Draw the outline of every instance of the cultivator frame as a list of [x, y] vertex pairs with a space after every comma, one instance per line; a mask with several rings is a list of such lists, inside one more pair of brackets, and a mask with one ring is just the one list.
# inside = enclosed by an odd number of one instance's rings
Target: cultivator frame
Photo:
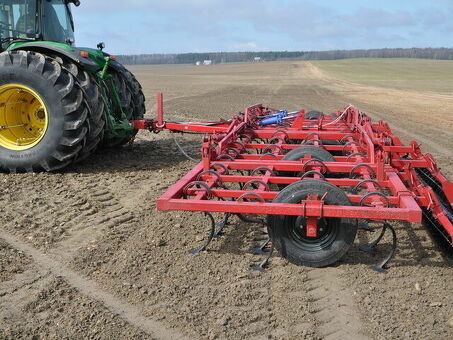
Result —
[[[449, 245], [453, 247], [453, 185], [441, 172], [431, 155], [422, 153], [419, 144], [415, 142], [405, 146], [384, 121], [373, 123], [368, 116], [352, 106], [329, 116], [319, 114], [317, 120], [308, 119], [305, 110], [290, 113], [256, 105], [246, 108], [244, 112], [227, 121], [188, 124], [163, 121], [163, 96], [158, 94], [158, 116], [156, 120], [132, 121], [135, 127], [156, 132], [167, 129], [173, 132], [193, 131], [204, 133], [201, 152], [202, 161], [157, 200], [157, 209], [225, 213], [223, 227], [231, 214], [236, 214], [245, 221], [256, 222], [261, 221], [249, 215], [294, 216], [303, 216], [303, 237], [315, 239], [320, 236], [323, 219], [352, 219], [367, 221], [359, 226], [370, 231], [377, 223], [383, 232], [368, 250], [373, 250], [387, 229], [392, 230], [394, 242], [392, 252], [376, 269], [382, 270], [393, 255], [396, 244], [396, 234], [389, 221], [422, 222], [423, 216], [440, 231]], [[325, 200], [329, 192], [309, 195], [297, 203], [275, 203], [276, 199], [287, 186], [305, 180], [326, 182], [343, 190], [351, 205], [328, 205]], [[307, 146], [324, 149], [334, 156], [327, 161], [308, 153], [297, 159], [287, 159], [291, 150], [308, 150]], [[208, 242], [216, 235], [213, 227]], [[198, 250], [204, 250], [208, 243]]]

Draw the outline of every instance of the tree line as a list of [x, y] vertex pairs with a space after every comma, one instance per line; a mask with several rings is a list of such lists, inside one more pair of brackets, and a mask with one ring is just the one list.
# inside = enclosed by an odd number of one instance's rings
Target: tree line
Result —
[[193, 64], [207, 60], [211, 60], [213, 64], [224, 63], [257, 61], [255, 60], [266, 61], [289, 60], [331, 60], [355, 58], [416, 58], [446, 60], [453, 60], [453, 48], [412, 48], [408, 49], [398, 48], [387, 48], [383, 49], [370, 49], [318, 51], [280, 51], [258, 52], [224, 52], [202, 53], [162, 54], [121, 55], [116, 57], [121, 63], [129, 65], [144, 64]]
[[165, 54], [153, 54], [131, 55], [121, 55], [117, 57], [120, 62], [131, 65], [136, 64], [188, 64], [210, 60], [214, 63], [222, 63], [241, 62], [254, 61], [256, 57], [264, 61], [273, 61], [285, 59], [299, 59], [303, 57], [304, 52], [272, 51], [268, 52], [224, 52], [202, 53]]

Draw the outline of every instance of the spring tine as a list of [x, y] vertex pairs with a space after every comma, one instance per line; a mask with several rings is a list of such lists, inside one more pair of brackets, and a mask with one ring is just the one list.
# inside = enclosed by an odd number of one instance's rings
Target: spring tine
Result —
[[381, 230], [381, 232], [377, 239], [369, 244], [367, 245], [361, 246], [359, 249], [362, 251], [369, 253], [375, 253], [376, 251], [376, 247], [382, 239], [385, 234], [386, 230], [386, 225], [384, 225]]
[[209, 218], [211, 222], [211, 229], [210, 234], [209, 234], [207, 239], [203, 245], [199, 248], [194, 250], [190, 250], [189, 253], [192, 254], [197, 254], [203, 251], [205, 251], [211, 242], [213, 238], [215, 233], [216, 225], [214, 218], [212, 214], [208, 212], [204, 212], [205, 216], [209, 217]]
[[391, 231], [392, 235], [392, 248], [388, 256], [381, 262], [377, 264], [370, 267], [372, 269], [380, 273], [386, 273], [386, 266], [393, 258], [396, 252], [397, 244], [397, 237], [395, 229], [389, 223], [385, 223], [384, 228], [383, 227], [384, 231], [385, 234], [385, 230], [389, 229]]
[[223, 219], [220, 221], [216, 223], [216, 227], [218, 227], [213, 236], [213, 238], [219, 238], [222, 234], [223, 236], [223, 230], [228, 224], [229, 217], [233, 214], [229, 213], [225, 213]]
[[265, 269], [268, 265], [271, 257], [272, 257], [274, 249], [272, 242], [270, 250], [264, 260], [258, 265], [252, 267], [252, 270], [261, 271], [259, 272], [264, 272], [267, 270]]
[[251, 252], [255, 255], [262, 255], [266, 254], [266, 251], [264, 250], [270, 243], [271, 239], [269, 238], [267, 238], [260, 246], [256, 248], [252, 248]]
[[363, 230], [368, 232], [372, 232], [376, 229], [371, 227], [370, 227], [368, 223], [364, 220], [357, 220], [358, 229]]

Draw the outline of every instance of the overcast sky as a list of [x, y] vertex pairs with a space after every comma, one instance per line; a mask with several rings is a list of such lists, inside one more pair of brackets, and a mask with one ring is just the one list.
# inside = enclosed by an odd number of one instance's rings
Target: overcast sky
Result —
[[76, 25], [76, 41], [78, 46], [92, 47], [101, 41], [105, 42], [110, 53], [119, 54], [198, 52], [223, 51], [314, 50], [398, 47], [453, 47], [453, 0], [316, 0], [122, 0], [81, 0], [81, 6], [73, 9]]

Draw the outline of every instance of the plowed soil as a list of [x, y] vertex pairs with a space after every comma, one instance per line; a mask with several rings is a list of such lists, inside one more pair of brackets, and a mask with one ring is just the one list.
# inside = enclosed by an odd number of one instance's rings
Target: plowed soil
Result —
[[[259, 225], [246, 224], [233, 218], [224, 235], [214, 241], [207, 252], [191, 256], [187, 251], [198, 246], [209, 229], [208, 220], [201, 214], [176, 212], [164, 213], [155, 210], [155, 200], [193, 166], [178, 150], [171, 135], [140, 132], [133, 145], [114, 150], [101, 150], [86, 161], [58, 174], [0, 175], [0, 266], [0, 338], [67, 339], [85, 338], [182, 339], [445, 339], [453, 338], [453, 269], [422, 225], [395, 224], [399, 240], [398, 252], [387, 274], [379, 274], [368, 268], [386, 254], [391, 243], [385, 240], [374, 257], [359, 251], [358, 245], [376, 236], [360, 233], [355, 248], [336, 266], [323, 269], [311, 269], [293, 266], [275, 254], [266, 273], [250, 270], [263, 258], [249, 252], [264, 238]], [[426, 151], [433, 153], [447, 174], [453, 178], [453, 95], [396, 90], [359, 85], [332, 78], [308, 62], [281, 62], [275, 63], [224, 65], [209, 67], [179, 66], [132, 67], [144, 87], [149, 114], [153, 116], [155, 92], [166, 92], [166, 115], [169, 120], [187, 121], [228, 118], [250, 105], [261, 102], [277, 108], [296, 109], [302, 108], [335, 111], [350, 103], [357, 105], [376, 119], [385, 119], [405, 141], [415, 139], [422, 143]], [[198, 157], [199, 137], [177, 137], [191, 157]]]

